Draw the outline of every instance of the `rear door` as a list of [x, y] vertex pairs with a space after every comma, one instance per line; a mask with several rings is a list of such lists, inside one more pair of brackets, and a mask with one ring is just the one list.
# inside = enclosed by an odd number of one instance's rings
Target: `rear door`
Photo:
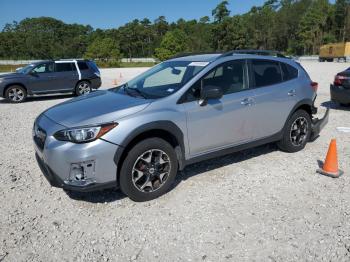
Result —
[[55, 63], [55, 72], [57, 79], [57, 86], [54, 88], [58, 91], [73, 91], [79, 79], [79, 77], [76, 69], [75, 62], [57, 61]]
[[[250, 76], [251, 82], [255, 92], [255, 97], [254, 112], [255, 116], [253, 138], [255, 140], [271, 136], [281, 131], [291, 111], [296, 103], [296, 98], [298, 87], [298, 71], [293, 67], [287, 64], [281, 63], [278, 61], [262, 59], [249, 60]], [[287, 73], [289, 69], [291, 72]]]
[[207, 104], [203, 106], [199, 105], [198, 101], [200, 90], [201, 80], [192, 86], [186, 94], [183, 105], [185, 109], [187, 117], [188, 140], [191, 157], [195, 156], [246, 142], [251, 141], [255, 117], [253, 113], [251, 104], [254, 102], [254, 90], [249, 89], [247, 78], [247, 68], [245, 60], [233, 60], [222, 64], [216, 67], [203, 77], [203, 85], [209, 85], [220, 86], [224, 92], [222, 99], [208, 100]]

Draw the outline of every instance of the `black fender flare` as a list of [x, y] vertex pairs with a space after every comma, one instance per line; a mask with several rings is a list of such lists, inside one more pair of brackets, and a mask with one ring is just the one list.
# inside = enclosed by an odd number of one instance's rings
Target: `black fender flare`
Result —
[[309, 106], [310, 108], [311, 113], [313, 114], [317, 112], [317, 108], [314, 107], [314, 101], [310, 99], [303, 99], [301, 100], [295, 104], [291, 111], [286, 119], [285, 124], [284, 123], [282, 130], [278, 133], [280, 133], [280, 137], [282, 138], [283, 133], [285, 129], [287, 123], [290, 118], [295, 111], [300, 107], [304, 105]]
[[173, 122], [168, 120], [163, 120], [159, 121], [155, 121], [140, 126], [133, 130], [127, 137], [118, 147], [114, 156], [114, 161], [117, 166], [118, 172], [120, 168], [118, 165], [124, 152], [126, 148], [130, 143], [132, 141], [138, 136], [146, 132], [154, 130], [160, 130], [165, 131], [169, 133], [175, 137], [179, 145], [175, 149], [178, 159], [179, 164], [179, 168], [181, 171], [184, 167], [185, 162], [184, 160], [185, 150], [184, 141], [184, 137], [183, 133], [179, 127]]

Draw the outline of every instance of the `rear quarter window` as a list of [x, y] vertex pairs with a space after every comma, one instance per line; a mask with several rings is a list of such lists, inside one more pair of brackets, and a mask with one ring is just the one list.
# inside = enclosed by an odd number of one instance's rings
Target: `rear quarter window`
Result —
[[86, 62], [79, 61], [78, 64], [79, 69], [82, 70], [88, 70], [89, 68]]
[[283, 76], [283, 81], [288, 81], [294, 79], [298, 77], [298, 70], [294, 67], [290, 65], [284, 63], [280, 63], [281, 65]]

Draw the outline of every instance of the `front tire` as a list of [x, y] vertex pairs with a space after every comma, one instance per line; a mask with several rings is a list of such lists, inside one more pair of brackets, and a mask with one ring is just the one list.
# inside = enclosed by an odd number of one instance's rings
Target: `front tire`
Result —
[[88, 81], [80, 81], [77, 85], [75, 90], [75, 94], [78, 96], [89, 94], [92, 90], [91, 85]]
[[128, 152], [121, 169], [119, 182], [121, 191], [134, 201], [140, 202], [154, 199], [162, 195], [168, 191], [176, 176], [178, 168], [178, 163], [176, 154], [174, 148], [169, 143], [162, 139], [158, 138], [148, 138], [138, 143]]
[[13, 85], [13, 86], [8, 87], [5, 92], [5, 97], [9, 102], [14, 103], [20, 103], [25, 101], [27, 97], [27, 93], [25, 89], [21, 86], [17, 85]]
[[283, 151], [292, 153], [293, 152], [297, 152], [303, 149], [308, 141], [310, 140], [311, 132], [311, 118], [309, 114], [303, 110], [298, 110], [294, 112], [287, 122], [285, 127], [283, 131], [283, 137], [277, 144], [279, 148]]

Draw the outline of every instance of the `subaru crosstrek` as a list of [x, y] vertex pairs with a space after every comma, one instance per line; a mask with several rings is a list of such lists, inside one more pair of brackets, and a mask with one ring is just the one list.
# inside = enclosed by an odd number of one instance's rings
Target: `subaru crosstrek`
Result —
[[45, 111], [35, 120], [33, 135], [37, 160], [44, 174], [52, 186], [63, 188], [67, 190], [88, 191], [111, 187], [117, 187], [134, 201], [144, 201], [153, 199], [165, 193], [173, 182], [178, 171], [183, 169], [186, 165], [221, 155], [276, 141], [281, 150], [288, 152], [295, 152], [303, 149], [308, 141], [315, 139], [328, 120], [328, 110], [322, 119], [312, 117], [318, 110], [313, 106], [316, 95], [317, 83], [312, 82], [304, 69], [296, 62], [287, 58], [245, 53], [228, 52], [223, 54], [194, 55], [175, 58], [161, 63], [121, 86], [107, 90], [102, 90], [64, 102]]
[[25, 101], [27, 96], [60, 93], [72, 93], [79, 95], [90, 93], [92, 89], [98, 89], [101, 85], [100, 71], [94, 62], [89, 60], [59, 60], [53, 61], [42, 61], [30, 64], [22, 68], [20, 68], [14, 73], [0, 75], [0, 97], [6, 98], [9, 102], [18, 103]]

